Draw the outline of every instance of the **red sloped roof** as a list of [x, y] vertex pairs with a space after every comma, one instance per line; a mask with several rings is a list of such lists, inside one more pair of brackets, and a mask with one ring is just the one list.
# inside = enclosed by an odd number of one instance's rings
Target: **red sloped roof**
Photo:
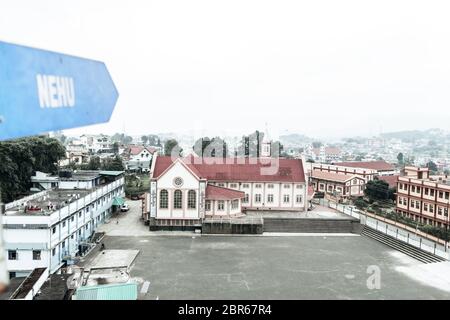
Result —
[[145, 149], [151, 154], [153, 154], [156, 150], [156, 149], [151, 147], [137, 146], [129, 146], [128, 151], [131, 155], [136, 155], [140, 153]]
[[329, 181], [340, 182], [345, 182], [352, 179], [356, 177], [357, 176], [352, 175], [348, 175], [331, 172], [315, 170], [313, 170], [311, 174], [311, 177], [316, 179], [320, 179]]
[[[290, 182], [305, 182], [304, 170], [301, 159], [273, 159], [274, 163], [267, 163], [255, 158], [200, 158], [188, 157], [181, 160], [200, 178], [215, 181], [253, 181], [258, 182], [269, 181]], [[155, 178], [159, 177], [173, 162], [171, 157], [157, 156], [153, 176]], [[276, 168], [275, 174], [268, 172]]]
[[398, 181], [399, 175], [394, 175], [390, 176], [379, 176], [378, 179], [381, 180], [382, 180], [388, 183], [390, 188], [395, 188], [397, 187], [397, 183]]
[[342, 162], [334, 163], [334, 165], [352, 167], [358, 168], [371, 169], [379, 171], [390, 171], [395, 169], [395, 166], [385, 161], [356, 161], [352, 162]]
[[216, 186], [208, 184], [206, 190], [206, 199], [209, 200], [226, 200], [241, 199], [245, 197], [245, 193], [244, 192]]

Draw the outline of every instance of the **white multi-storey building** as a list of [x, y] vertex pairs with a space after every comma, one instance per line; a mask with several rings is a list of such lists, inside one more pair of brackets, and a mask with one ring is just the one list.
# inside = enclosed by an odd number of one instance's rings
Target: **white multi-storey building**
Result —
[[[105, 171], [77, 171], [70, 176], [59, 177], [53, 181], [57, 186], [50, 184], [48, 189], [13, 202], [6, 204], [2, 222], [4, 233], [4, 238], [7, 263], [7, 267], [11, 277], [28, 275], [35, 268], [45, 267], [53, 273], [66, 263], [72, 261], [75, 256], [85, 250], [89, 239], [94, 233], [98, 225], [105, 221], [112, 212], [113, 203], [116, 198], [124, 196], [124, 183], [123, 172]], [[45, 176], [42, 181], [48, 180], [49, 177]], [[38, 183], [36, 176], [33, 182]]]
[[82, 135], [80, 138], [81, 144], [85, 146], [88, 151], [92, 153], [96, 153], [111, 152], [112, 150], [112, 144], [109, 136], [103, 135]]

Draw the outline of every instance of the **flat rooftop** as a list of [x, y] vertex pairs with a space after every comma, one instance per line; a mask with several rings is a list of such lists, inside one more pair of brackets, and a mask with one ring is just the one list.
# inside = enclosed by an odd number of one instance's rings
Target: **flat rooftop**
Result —
[[[89, 194], [93, 190], [83, 189], [52, 189], [46, 191], [43, 195], [35, 199], [31, 199], [27, 201], [6, 210], [5, 215], [25, 215], [34, 216], [38, 215], [42, 216], [49, 215], [55, 211]], [[26, 198], [22, 199], [25, 200]]]

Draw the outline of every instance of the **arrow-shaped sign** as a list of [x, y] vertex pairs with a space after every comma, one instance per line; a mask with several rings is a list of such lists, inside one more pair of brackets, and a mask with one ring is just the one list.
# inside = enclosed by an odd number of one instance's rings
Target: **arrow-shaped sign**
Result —
[[63, 54], [11, 44], [0, 41], [0, 140], [9, 139], [38, 134], [50, 131], [65, 129], [106, 122], [110, 119], [113, 110], [118, 97], [118, 93], [107, 69], [103, 62], [80, 58]]

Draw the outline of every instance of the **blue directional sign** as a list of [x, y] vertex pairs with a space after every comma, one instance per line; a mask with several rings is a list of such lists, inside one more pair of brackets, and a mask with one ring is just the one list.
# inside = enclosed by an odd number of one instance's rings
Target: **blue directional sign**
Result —
[[109, 121], [118, 97], [118, 93], [107, 69], [103, 62], [80, 58], [63, 54], [6, 43], [0, 41], [0, 140], [3, 140], [38, 134], [46, 132], [77, 127], [105, 122]]

